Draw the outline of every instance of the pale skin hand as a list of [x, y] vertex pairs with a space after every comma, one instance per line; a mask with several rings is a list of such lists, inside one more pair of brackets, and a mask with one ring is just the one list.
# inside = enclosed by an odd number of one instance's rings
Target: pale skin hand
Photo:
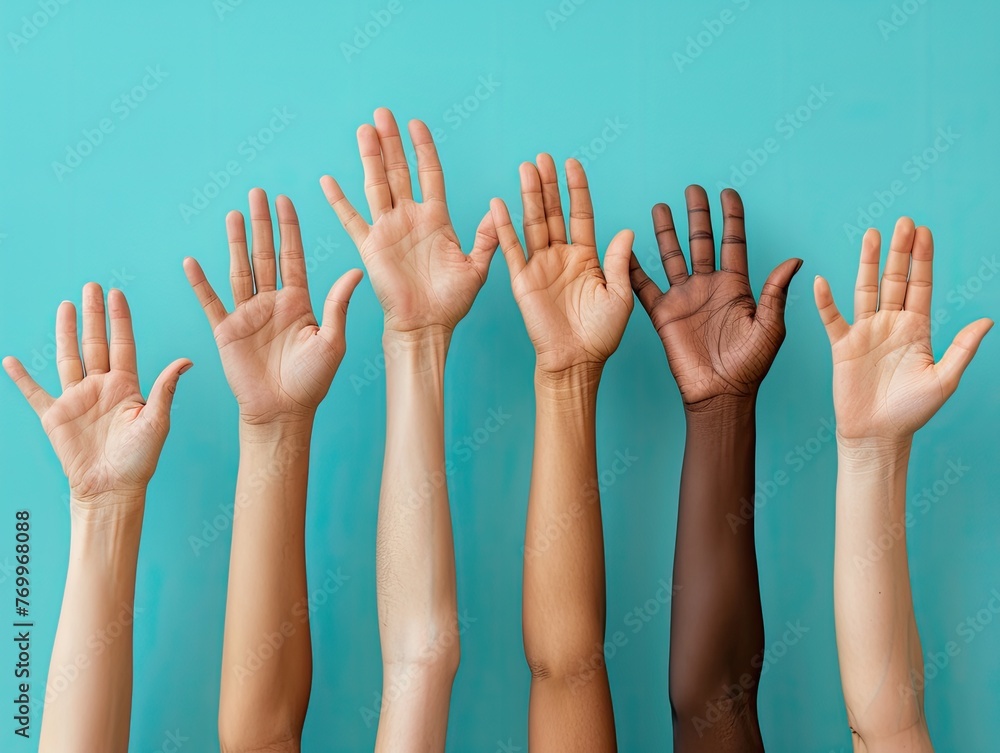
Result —
[[[347, 272], [330, 288], [320, 325], [314, 316], [308, 289], [300, 230], [292, 201], [280, 195], [276, 202], [281, 242], [278, 257], [282, 287], [278, 290], [273, 230], [267, 196], [256, 188], [249, 195], [253, 258], [249, 258], [244, 217], [231, 211], [226, 221], [230, 253], [230, 280], [236, 310], [229, 314], [194, 259], [185, 259], [184, 269], [213, 329], [226, 376], [240, 408], [240, 450], [223, 657], [219, 728], [222, 751], [298, 751], [309, 696], [312, 671], [304, 545], [304, 531], [310, 438], [316, 409], [327, 393], [346, 350], [345, 327], [348, 302], [362, 275], [359, 269]], [[257, 654], [275, 633], [284, 638], [272, 657], [260, 666], [246, 666], [246, 656]]]
[[686, 191], [689, 225], [691, 266], [690, 274], [678, 240], [670, 208], [664, 203], [653, 208], [653, 220], [662, 260], [670, 284], [668, 291], [662, 293], [633, 258], [631, 270], [633, 287], [664, 345], [670, 366], [688, 408], [708, 405], [716, 398], [745, 398], [755, 396], [785, 336], [784, 307], [789, 283], [803, 261], [790, 258], [776, 267], [766, 279], [758, 303], [754, 300], [748, 274], [743, 205], [738, 193], [730, 188], [722, 192], [724, 226], [718, 270], [707, 195], [701, 186], [691, 186]]
[[[933, 752], [924, 712], [924, 661], [913, 608], [905, 538], [906, 475], [913, 433], [927, 422], [954, 391], [992, 322], [983, 318], [961, 329], [940, 361], [935, 364], [930, 344], [933, 241], [930, 231], [903, 217], [896, 224], [881, 284], [879, 280], [880, 237], [874, 229], [864, 236], [855, 295], [855, 322], [849, 326], [836, 308], [828, 282], [817, 276], [814, 288], [816, 303], [832, 345], [839, 456], [835, 564], [835, 618], [842, 682], [855, 749], [861, 753]], [[870, 554], [871, 541], [881, 541], [887, 532], [897, 532], [890, 547], [873, 560]]]
[[371, 215], [371, 225], [355, 210], [334, 178], [325, 175], [320, 182], [325, 196], [358, 249], [384, 311], [386, 332], [414, 335], [431, 328], [451, 331], [469, 310], [485, 281], [495, 248], [483, 232], [489, 223], [486, 217], [480, 225], [471, 253], [465, 255], [452, 226], [445, 198], [443, 173], [431, 134], [424, 123], [414, 120], [408, 126], [417, 156], [421, 201], [414, 201], [409, 170], [396, 120], [384, 107], [375, 112], [375, 125], [361, 125], [356, 135], [365, 174], [365, 192]]
[[[103, 293], [99, 285], [90, 282], [83, 290], [83, 358], [78, 343], [76, 308], [68, 301], [59, 306], [56, 326], [57, 366], [63, 393], [56, 399], [39, 386], [15, 357], [4, 358], [3, 366], [39, 417], [70, 483], [72, 527], [69, 570], [58, 628], [50, 663], [50, 684], [60, 678], [64, 667], [73, 666], [82, 655], [90, 664], [60, 692], [51, 690], [43, 714], [39, 751], [107, 751], [123, 753], [128, 749], [132, 678], [132, 623], [136, 562], [147, 485], [154, 471], [169, 428], [169, 412], [179, 376], [193, 364], [187, 359], [174, 360], [157, 378], [145, 402], [139, 388], [130, 312], [123, 293], [112, 289], [108, 297], [111, 339], [109, 348]], [[93, 650], [92, 637], [114, 625], [121, 630], [121, 636], [98, 654]]]
[[452, 331], [469, 310], [484, 282], [496, 244], [487, 233], [488, 217], [481, 224], [471, 253], [464, 254], [448, 217], [442, 169], [430, 133], [423, 123], [413, 120], [408, 128], [417, 154], [421, 201], [415, 201], [399, 130], [391, 113], [382, 107], [374, 113], [374, 126], [367, 124], [358, 129], [358, 143], [365, 174], [365, 191], [372, 219], [371, 226], [355, 211], [334, 179], [325, 175], [321, 182], [326, 197], [359, 250], [385, 314], [387, 434], [378, 519], [377, 562], [378, 605], [383, 667], [383, 697], [375, 751], [444, 751], [451, 691], [460, 656], [454, 555], [445, 465], [443, 372]]
[[[628, 270], [634, 236], [629, 230], [619, 232], [608, 247], [603, 271], [597, 249], [590, 193], [582, 166], [574, 159], [565, 163], [570, 202], [569, 239], [563, 214], [555, 165], [550, 155], [541, 154], [536, 164], [524, 163], [520, 170], [526, 255], [502, 200], [492, 201], [492, 222], [510, 271], [512, 289], [536, 352], [536, 411], [535, 446], [525, 541], [523, 624], [525, 655], [532, 673], [529, 713], [529, 748], [539, 751], [611, 751], [616, 749], [614, 715], [603, 651], [606, 613], [603, 537], [597, 470], [595, 413], [597, 390], [604, 363], [618, 347], [633, 306]], [[572, 524], [552, 539], [553, 522], [572, 519]]]

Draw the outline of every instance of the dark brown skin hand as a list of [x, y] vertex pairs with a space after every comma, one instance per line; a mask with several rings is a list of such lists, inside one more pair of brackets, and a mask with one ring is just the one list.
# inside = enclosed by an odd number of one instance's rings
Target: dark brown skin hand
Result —
[[725, 189], [721, 197], [724, 219], [720, 266], [716, 270], [716, 253], [707, 194], [701, 186], [690, 186], [686, 192], [689, 227], [691, 266], [690, 274], [678, 239], [669, 205], [659, 203], [651, 211], [661, 257], [670, 284], [667, 292], [661, 292], [632, 256], [630, 272], [633, 289], [649, 316], [664, 345], [672, 372], [677, 382], [687, 410], [698, 410], [726, 397], [753, 397], [768, 371], [785, 336], [784, 309], [789, 282], [801, 266], [801, 259], [788, 259], [771, 272], [762, 289], [759, 302], [755, 302], [749, 282], [743, 201], [735, 190]]

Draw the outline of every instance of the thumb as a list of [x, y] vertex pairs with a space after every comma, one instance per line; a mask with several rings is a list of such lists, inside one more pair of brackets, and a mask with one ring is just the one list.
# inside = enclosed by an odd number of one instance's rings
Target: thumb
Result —
[[488, 271], [499, 242], [492, 216], [492, 211], [487, 211], [477, 228], [473, 247], [470, 253], [470, 258], [485, 281]]
[[604, 273], [609, 289], [613, 290], [621, 299], [631, 304], [634, 300], [630, 280], [630, 265], [633, 254], [633, 247], [635, 236], [633, 231], [625, 229], [616, 234], [609, 245], [604, 260]]
[[792, 258], [780, 264], [770, 273], [763, 286], [758, 303], [757, 318], [770, 326], [784, 327], [784, 313], [788, 290], [791, 280], [801, 267], [803, 263], [802, 259]]
[[147, 415], [148, 420], [158, 426], [168, 426], [170, 411], [179, 377], [193, 366], [192, 362], [184, 357], [174, 361], [163, 370], [157, 378], [151, 389], [143, 412]]
[[347, 310], [351, 298], [354, 291], [363, 278], [364, 274], [360, 269], [352, 269], [347, 272], [336, 281], [329, 292], [324, 305], [322, 323], [319, 334], [332, 344], [343, 340], [345, 331]]
[[951, 344], [935, 367], [947, 398], [955, 391], [963, 374], [975, 355], [984, 337], [994, 324], [992, 320], [984, 318], [976, 321], [964, 327], [955, 337]]

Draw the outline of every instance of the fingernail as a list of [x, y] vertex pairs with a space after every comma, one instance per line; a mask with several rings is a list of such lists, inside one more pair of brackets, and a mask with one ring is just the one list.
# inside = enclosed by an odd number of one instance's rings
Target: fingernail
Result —
[[178, 375], [179, 376], [187, 372], [193, 365], [193, 363], [188, 363], [179, 370]]
[[802, 259], [799, 259], [795, 269], [796, 274], [802, 267], [804, 263]]

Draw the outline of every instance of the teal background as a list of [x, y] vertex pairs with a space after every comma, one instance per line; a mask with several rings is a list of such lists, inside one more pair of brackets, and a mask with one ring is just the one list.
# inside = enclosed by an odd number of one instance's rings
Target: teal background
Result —
[[[759, 416], [757, 532], [768, 646], [775, 646], [789, 621], [809, 631], [767, 665], [759, 706], [765, 741], [773, 753], [828, 753], [850, 749], [833, 630], [832, 588], [835, 452], [822, 423], [832, 416], [828, 344], [811, 301], [811, 276], [826, 274], [844, 311], [850, 311], [860, 232], [844, 228], [897, 181], [904, 190], [872, 221], [886, 233], [903, 212], [934, 228], [937, 243], [935, 351], [940, 354], [961, 324], [1000, 311], [996, 232], [1000, 51], [995, 42], [1000, 6], [979, 2], [631, 2], [319, 2], [55, 3], [55, 14], [24, 45], [12, 37], [50, 1], [8, 0], [1, 11], [0, 253], [4, 262], [0, 348], [35, 368], [44, 387], [57, 390], [51, 334], [56, 306], [90, 280], [123, 288], [133, 306], [143, 389], [172, 358], [188, 355], [197, 365], [180, 383], [170, 436], [150, 490], [138, 576], [133, 751], [169, 750], [169, 731], [189, 738], [181, 750], [217, 750], [216, 720], [230, 529], [195, 555], [190, 543], [232, 499], [237, 463], [236, 413], [207, 323], [181, 272], [182, 257], [195, 254], [228, 301], [224, 217], [254, 185], [292, 197], [301, 217], [315, 302], [359, 258], [318, 189], [319, 175], [329, 171], [363, 204], [354, 130], [381, 104], [438, 128], [455, 228], [468, 243], [493, 194], [517, 203], [517, 164], [543, 150], [586, 158], [602, 243], [623, 226], [637, 230], [637, 253], [661, 284], [648, 208], [661, 199], [681, 207], [685, 185], [700, 181], [714, 194], [762, 146], [768, 159], [739, 184], [747, 206], [751, 275], [757, 290], [771, 267], [793, 254], [805, 258], [788, 310], [788, 338], [761, 393]], [[524, 751], [529, 677], [520, 646], [520, 574], [533, 425], [532, 354], [499, 253], [488, 283], [455, 338], [448, 367], [447, 427], [460, 605], [470, 618], [452, 704], [449, 751]], [[993, 333], [950, 403], [917, 438], [910, 476], [914, 523], [909, 532], [915, 601], [925, 652], [941, 654], [950, 640], [961, 648], [927, 684], [927, 715], [939, 750], [987, 751], [1000, 736], [1000, 615], [982, 612], [980, 632], [961, 631], [999, 588], [995, 373], [1000, 353]], [[656, 335], [638, 306], [619, 351], [607, 367], [600, 399], [599, 436], [607, 549], [608, 633], [624, 630], [628, 642], [608, 657], [621, 751], [671, 750], [667, 694], [668, 610], [654, 604], [659, 582], [671, 573], [683, 431], [681, 405]], [[309, 495], [308, 568], [314, 589], [337, 568], [350, 579], [312, 614], [316, 670], [303, 748], [312, 751], [370, 750], [376, 731], [363, 720], [381, 688], [374, 575], [376, 506], [384, 437], [384, 378], [379, 368], [381, 311], [366, 279], [355, 297], [348, 323], [349, 351], [317, 421]], [[0, 564], [14, 559], [14, 509], [28, 508], [33, 517], [33, 690], [41, 696], [65, 576], [69, 529], [64, 478], [35, 417], [8, 380], [2, 380]], [[114, 127], [76, 169], [59, 176], [52, 166], [106, 117]], [[203, 210], [185, 220], [180, 208], [232, 159], [240, 169]], [[148, 65], [167, 75], [125, 118], [121, 96], [142, 81]], [[399, 10], [357, 54], [344, 54], [359, 28], [390, 6]], [[243, 143], [269, 123], [274, 107], [295, 116], [260, 152]], [[38, 745], [15, 737], [10, 704], [0, 716], [0, 750], [21, 753]], [[14, 654], [10, 639], [0, 641], [0, 698], [12, 699]], [[0, 569], [0, 625], [13, 622], [13, 578]], [[812, 86], [830, 94], [798, 129], [786, 119], [808, 103]], [[499, 432], [474, 439], [493, 408], [510, 414]], [[712, 41], [687, 63], [678, 59], [700, 34]], [[609, 471], [618, 451], [637, 458], [624, 473]], [[968, 467], [957, 484], [942, 481], [951, 461]], [[731, 20], [716, 37], [707, 28], [726, 11]], [[922, 170], [912, 159], [929, 148], [935, 161]], [[654, 598], [640, 627], [628, 615]], [[480, 76], [500, 85], [476, 98]], [[939, 482], [935, 500], [917, 495]], [[787, 484], [766, 486], [781, 471]]]

